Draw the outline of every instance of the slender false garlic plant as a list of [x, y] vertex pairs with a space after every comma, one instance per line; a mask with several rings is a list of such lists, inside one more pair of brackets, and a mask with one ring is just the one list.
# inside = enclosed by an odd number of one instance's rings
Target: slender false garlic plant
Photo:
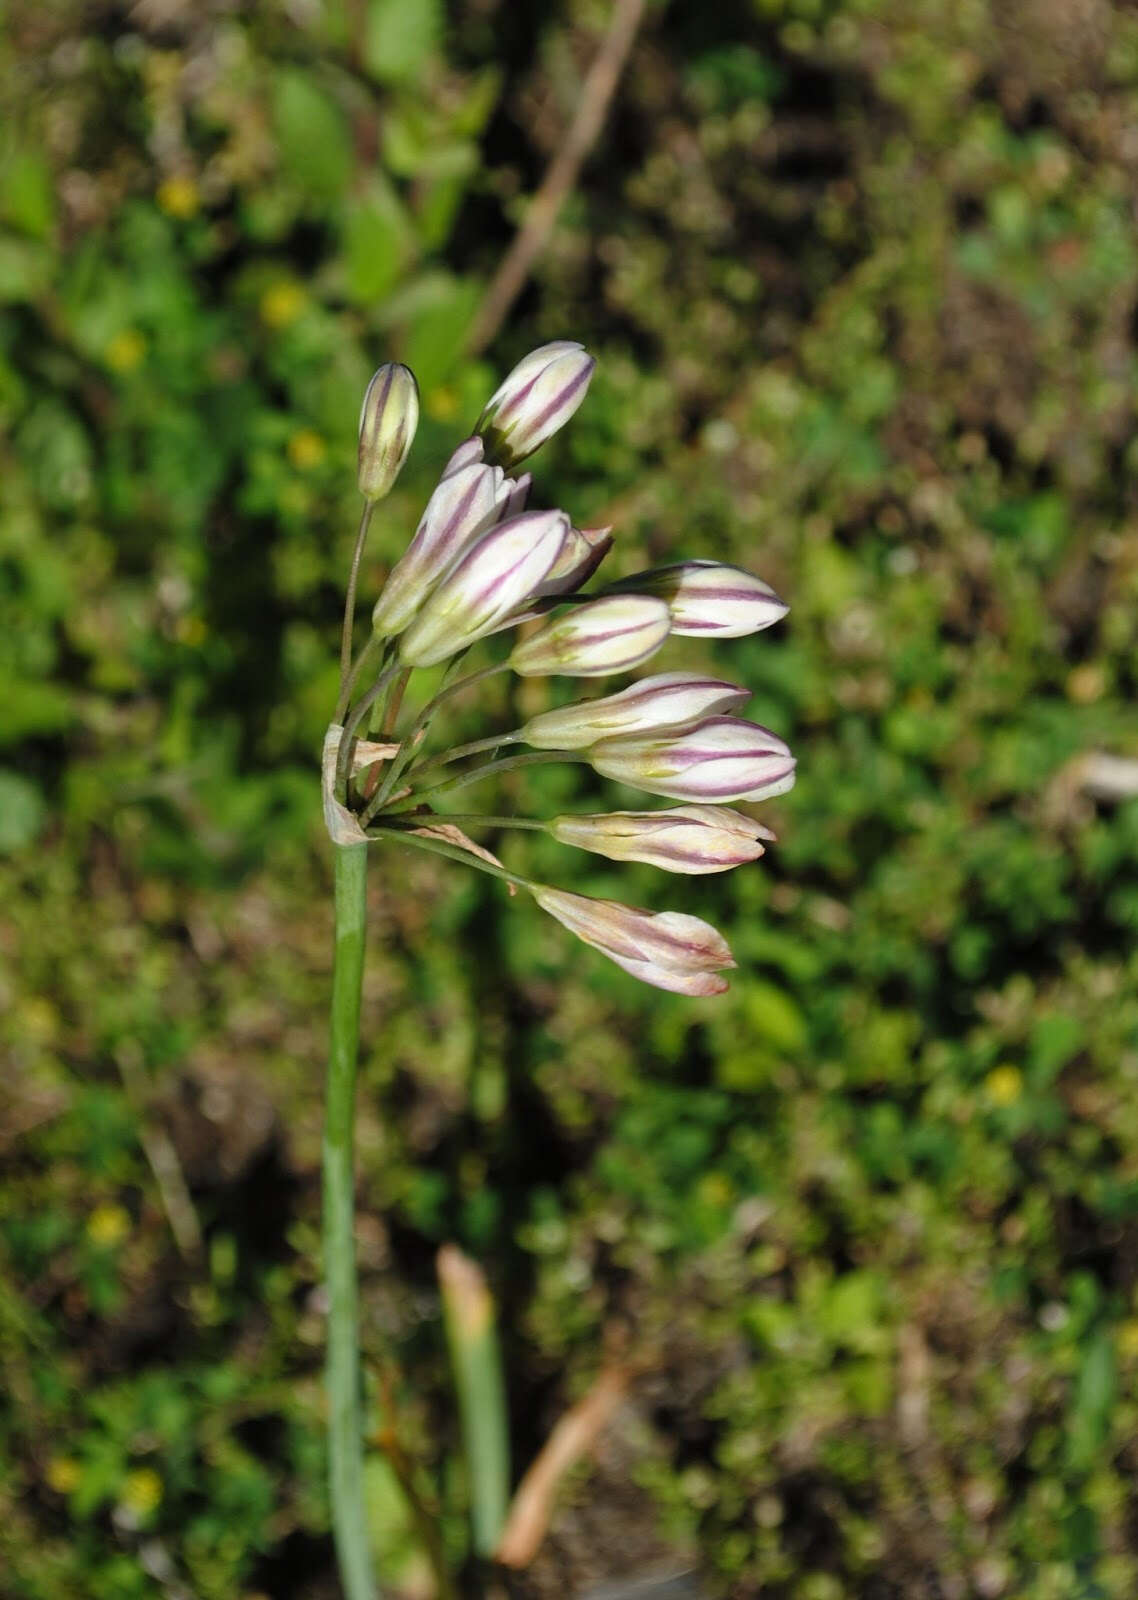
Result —
[[[644, 677], [619, 691], [534, 715], [524, 726], [433, 754], [426, 743], [435, 713], [448, 698], [500, 672], [604, 679], [647, 663], [671, 635], [740, 637], [777, 623], [788, 609], [764, 582], [736, 567], [690, 559], [586, 590], [613, 543], [611, 529], [577, 529], [562, 510], [527, 510], [530, 477], [513, 471], [570, 418], [585, 397], [595, 363], [579, 343], [559, 340], [533, 351], [510, 373], [444, 468], [406, 552], [395, 565], [374, 607], [370, 637], [353, 659], [357, 577], [374, 505], [389, 492], [410, 450], [418, 419], [418, 392], [412, 372], [397, 363], [379, 368], [364, 397], [360, 423], [359, 486], [365, 502], [349, 578], [343, 628], [340, 699], [323, 748], [324, 815], [335, 849], [336, 937], [324, 1164], [326, 1273], [329, 1297], [330, 1484], [336, 1545], [347, 1600], [373, 1600], [364, 1514], [356, 1283], [353, 1244], [353, 1116], [365, 926], [367, 844], [379, 839], [413, 845], [485, 871], [526, 893], [565, 927], [637, 978], [664, 989], [698, 997], [720, 993], [734, 960], [718, 930], [683, 911], [655, 913], [529, 881], [508, 870], [462, 830], [476, 825], [544, 830], [566, 845], [683, 874], [716, 873], [760, 857], [771, 833], [727, 802], [757, 802], [790, 788], [796, 763], [780, 737], [735, 715], [749, 691], [705, 674], [674, 671]], [[672, 808], [534, 819], [461, 813], [448, 809], [456, 795], [493, 774], [548, 761], [585, 761], [599, 774], [682, 803]], [[459, 675], [470, 647], [523, 622], [537, 623], [502, 661]], [[441, 687], [415, 711], [402, 711], [414, 670], [445, 664]], [[527, 753], [500, 755], [515, 744]]]

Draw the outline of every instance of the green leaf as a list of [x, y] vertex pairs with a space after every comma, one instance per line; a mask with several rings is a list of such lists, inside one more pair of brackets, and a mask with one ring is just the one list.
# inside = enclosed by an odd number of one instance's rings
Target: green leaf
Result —
[[368, 70], [381, 82], [398, 83], [414, 78], [440, 43], [443, 17], [440, 0], [371, 0], [367, 15], [363, 54]]
[[54, 194], [50, 170], [43, 157], [30, 151], [17, 150], [0, 170], [0, 213], [11, 226], [38, 239], [50, 234], [55, 218]]
[[347, 219], [344, 244], [348, 295], [359, 304], [372, 303], [385, 297], [398, 280], [404, 268], [415, 252], [415, 237], [411, 223], [393, 190], [389, 186], [376, 184], [372, 188], [365, 203], [352, 207]]
[[0, 769], [0, 854], [11, 854], [32, 844], [41, 831], [46, 815], [46, 807], [42, 794], [36, 785], [16, 772]]
[[8, 237], [0, 237], [0, 303], [33, 300], [46, 284], [52, 257], [50, 252], [41, 245], [29, 241]]
[[354, 164], [353, 149], [347, 121], [340, 107], [302, 71], [294, 69], [281, 74], [275, 85], [273, 113], [282, 163], [286, 174], [314, 195], [323, 199], [337, 198], [349, 184]]

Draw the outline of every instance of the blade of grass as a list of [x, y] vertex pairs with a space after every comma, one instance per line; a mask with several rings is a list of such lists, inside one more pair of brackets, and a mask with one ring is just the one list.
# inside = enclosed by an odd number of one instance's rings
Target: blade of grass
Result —
[[493, 1299], [480, 1267], [453, 1245], [446, 1245], [438, 1251], [437, 1266], [447, 1338], [459, 1402], [469, 1480], [470, 1511], [474, 1544], [477, 1554], [489, 1558], [496, 1549], [506, 1517], [509, 1495], [510, 1466], [507, 1410]]

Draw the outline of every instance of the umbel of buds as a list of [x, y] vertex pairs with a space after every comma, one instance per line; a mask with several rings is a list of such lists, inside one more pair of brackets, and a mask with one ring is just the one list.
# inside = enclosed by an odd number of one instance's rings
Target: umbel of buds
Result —
[[[325, 742], [325, 817], [337, 844], [396, 839], [464, 862], [528, 890], [541, 908], [585, 942], [646, 983], [687, 995], [719, 994], [735, 961], [718, 931], [681, 911], [650, 912], [561, 890], [520, 877], [463, 830], [479, 825], [543, 830], [567, 846], [688, 876], [717, 873], [758, 860], [774, 835], [751, 815], [728, 807], [783, 794], [794, 783], [795, 761], [783, 739], [737, 714], [750, 691], [718, 677], [679, 670], [654, 673], [604, 694], [537, 713], [522, 726], [434, 753], [427, 743], [434, 718], [445, 701], [496, 673], [588, 679], [617, 677], [650, 661], [672, 636], [703, 634], [729, 639], [761, 631], [781, 619], [787, 608], [765, 581], [739, 568], [705, 560], [687, 560], [635, 574], [600, 589], [587, 587], [614, 545], [611, 528], [578, 529], [560, 509], [528, 509], [530, 476], [511, 477], [516, 466], [549, 440], [582, 404], [594, 369], [594, 359], [575, 341], [559, 340], [533, 351], [514, 368], [488, 402], [473, 432], [446, 462], [411, 539], [374, 604], [371, 636], [352, 660], [354, 587], [349, 587], [339, 705]], [[455, 811], [451, 798], [485, 778], [544, 761], [583, 761], [604, 778], [682, 803], [666, 809], [559, 815], [550, 821]], [[365, 396], [360, 429], [360, 487], [369, 505], [388, 493], [408, 453], [419, 415], [416, 383], [408, 369], [391, 363], [378, 371]], [[434, 668], [430, 693], [416, 705], [408, 689], [417, 670]], [[478, 641], [487, 641], [488, 660], [462, 677], [459, 664]], [[505, 649], [494, 638], [513, 629], [519, 636]], [[501, 753], [517, 743], [530, 746], [528, 754]], [[369, 508], [352, 566], [358, 568]]]

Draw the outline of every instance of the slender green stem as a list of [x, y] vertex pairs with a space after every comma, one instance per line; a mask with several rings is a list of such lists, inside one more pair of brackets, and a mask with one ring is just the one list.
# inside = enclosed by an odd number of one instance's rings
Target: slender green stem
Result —
[[397, 840], [477, 869], [508, 883], [527, 889], [531, 887], [529, 880], [512, 873], [501, 867], [437, 838], [427, 837], [409, 830], [399, 829], [385, 832], [377, 837]]
[[348, 778], [350, 770], [352, 750], [359, 727], [376, 701], [394, 676], [401, 670], [397, 664], [388, 667], [355, 706], [342, 734], [337, 758], [336, 795], [345, 804]]
[[356, 684], [366, 669], [377, 663], [377, 655], [381, 664], [390, 643], [379, 636], [372, 634], [358, 656], [347, 677], [342, 683], [333, 719], [337, 723], [342, 723], [349, 707]]
[[[364, 827], [384, 808], [418, 747], [438, 708], [451, 695], [508, 669], [506, 664], [498, 663], [462, 678], [445, 682], [433, 698], [425, 704], [415, 718], [403, 739], [401, 752], [391, 763], [379, 788], [363, 814], [362, 823]], [[462, 652], [449, 663], [446, 672], [447, 676], [457, 668], [466, 652]]]
[[380, 729], [385, 739], [390, 739], [396, 728], [404, 694], [413, 669], [403, 667], [397, 677], [389, 686], [385, 697], [382, 717], [380, 723]]
[[341, 693], [347, 683], [351, 662], [358, 574], [375, 502], [369, 500], [364, 506], [352, 558], [347, 588], [342, 632], [341, 653]]
[[523, 741], [524, 736], [520, 729], [510, 732], [470, 742], [453, 748], [430, 758], [414, 767], [412, 776], [417, 780], [423, 773], [433, 769], [473, 755], [495, 750], [501, 747], [518, 743]]
[[375, 1600], [368, 1540], [363, 1485], [362, 1417], [358, 1336], [358, 1301], [354, 1240], [353, 1144], [355, 1092], [365, 937], [367, 846], [355, 845], [335, 848], [335, 946], [331, 1015], [331, 1032], [323, 1154], [324, 1212], [324, 1268], [329, 1300], [327, 1358], [327, 1385], [329, 1412], [329, 1478], [334, 1536], [345, 1600]]
[[588, 756], [582, 753], [553, 751], [538, 751], [486, 763], [470, 772], [420, 790], [408, 799], [408, 804], [417, 804], [429, 796], [437, 797], [454, 792], [489, 776], [555, 761], [570, 762], [588, 762]]
[[549, 828], [545, 822], [529, 819], [497, 815], [449, 813], [438, 813], [425, 816], [422, 821], [429, 825], [432, 821], [463, 826], [479, 825], [500, 828], [509, 828], [544, 832]]

